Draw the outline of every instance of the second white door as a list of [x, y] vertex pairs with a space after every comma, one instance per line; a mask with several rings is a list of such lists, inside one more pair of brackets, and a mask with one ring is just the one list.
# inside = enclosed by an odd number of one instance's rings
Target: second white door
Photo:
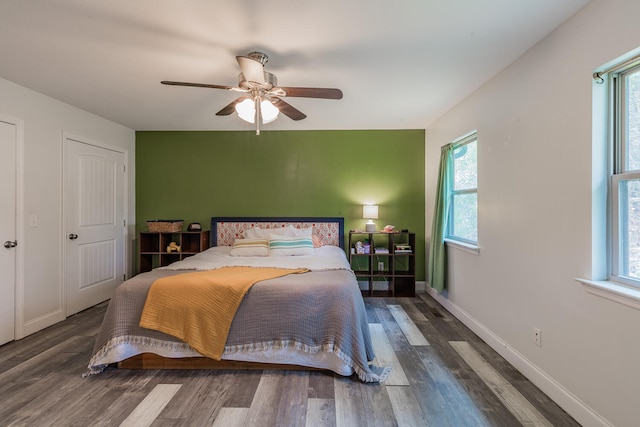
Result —
[[65, 203], [65, 260], [66, 316], [73, 314], [111, 298], [113, 291], [125, 278], [125, 170], [124, 153], [96, 146], [67, 137], [65, 141], [66, 154], [64, 195]]

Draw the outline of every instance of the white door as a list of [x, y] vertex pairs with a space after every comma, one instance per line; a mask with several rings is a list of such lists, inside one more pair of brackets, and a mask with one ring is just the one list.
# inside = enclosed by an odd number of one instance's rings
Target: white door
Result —
[[2, 174], [0, 181], [0, 243], [4, 246], [0, 247], [0, 290], [1, 294], [0, 301], [0, 345], [15, 339], [15, 294], [16, 236], [16, 178], [17, 164], [16, 160], [17, 140], [17, 126], [0, 120], [0, 170]]
[[115, 287], [125, 279], [125, 188], [124, 153], [81, 142], [67, 137], [65, 141], [66, 154], [64, 195], [65, 203], [64, 219], [65, 227], [65, 269], [66, 315], [71, 315], [110, 298]]

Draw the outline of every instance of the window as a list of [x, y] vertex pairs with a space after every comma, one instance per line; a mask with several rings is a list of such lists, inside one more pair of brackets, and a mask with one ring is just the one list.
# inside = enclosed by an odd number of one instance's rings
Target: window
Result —
[[626, 284], [640, 287], [640, 65], [637, 63], [615, 71], [610, 74], [610, 103], [612, 114], [610, 134], [611, 178], [609, 182], [610, 208], [611, 275], [613, 280]]
[[450, 191], [450, 202], [449, 215], [446, 236], [449, 239], [477, 246], [478, 239], [477, 220], [477, 132], [474, 132], [453, 142], [453, 146], [451, 162], [452, 170], [450, 177], [451, 181], [449, 185]]

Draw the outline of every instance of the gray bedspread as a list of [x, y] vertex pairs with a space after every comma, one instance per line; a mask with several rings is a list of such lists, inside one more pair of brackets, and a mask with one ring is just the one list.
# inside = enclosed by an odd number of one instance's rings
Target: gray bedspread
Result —
[[[286, 276], [256, 283], [247, 294], [240, 306], [233, 321], [222, 358], [229, 360], [248, 360], [238, 356], [290, 349], [294, 352], [318, 355], [321, 360], [325, 355], [336, 356], [364, 382], [378, 382], [383, 380], [389, 372], [369, 365], [374, 356], [364, 303], [353, 272], [349, 270], [326, 270]], [[125, 282], [117, 288], [110, 302], [89, 363], [90, 373], [99, 373], [109, 364], [145, 352], [150, 352], [169, 357], [197, 356], [198, 354], [185, 343], [169, 335], [140, 327], [138, 323], [151, 283], [158, 278], [188, 272], [171, 270], [155, 270], [137, 276]], [[322, 363], [317, 364], [306, 362], [308, 366], [326, 368]]]

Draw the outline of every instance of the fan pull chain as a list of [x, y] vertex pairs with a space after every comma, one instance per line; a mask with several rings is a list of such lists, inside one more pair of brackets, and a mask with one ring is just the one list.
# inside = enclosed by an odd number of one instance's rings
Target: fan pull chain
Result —
[[260, 135], [260, 131], [261, 111], [261, 107], [260, 98], [261, 97], [257, 96], [254, 98], [255, 106], [255, 113], [256, 131], [256, 135]]

